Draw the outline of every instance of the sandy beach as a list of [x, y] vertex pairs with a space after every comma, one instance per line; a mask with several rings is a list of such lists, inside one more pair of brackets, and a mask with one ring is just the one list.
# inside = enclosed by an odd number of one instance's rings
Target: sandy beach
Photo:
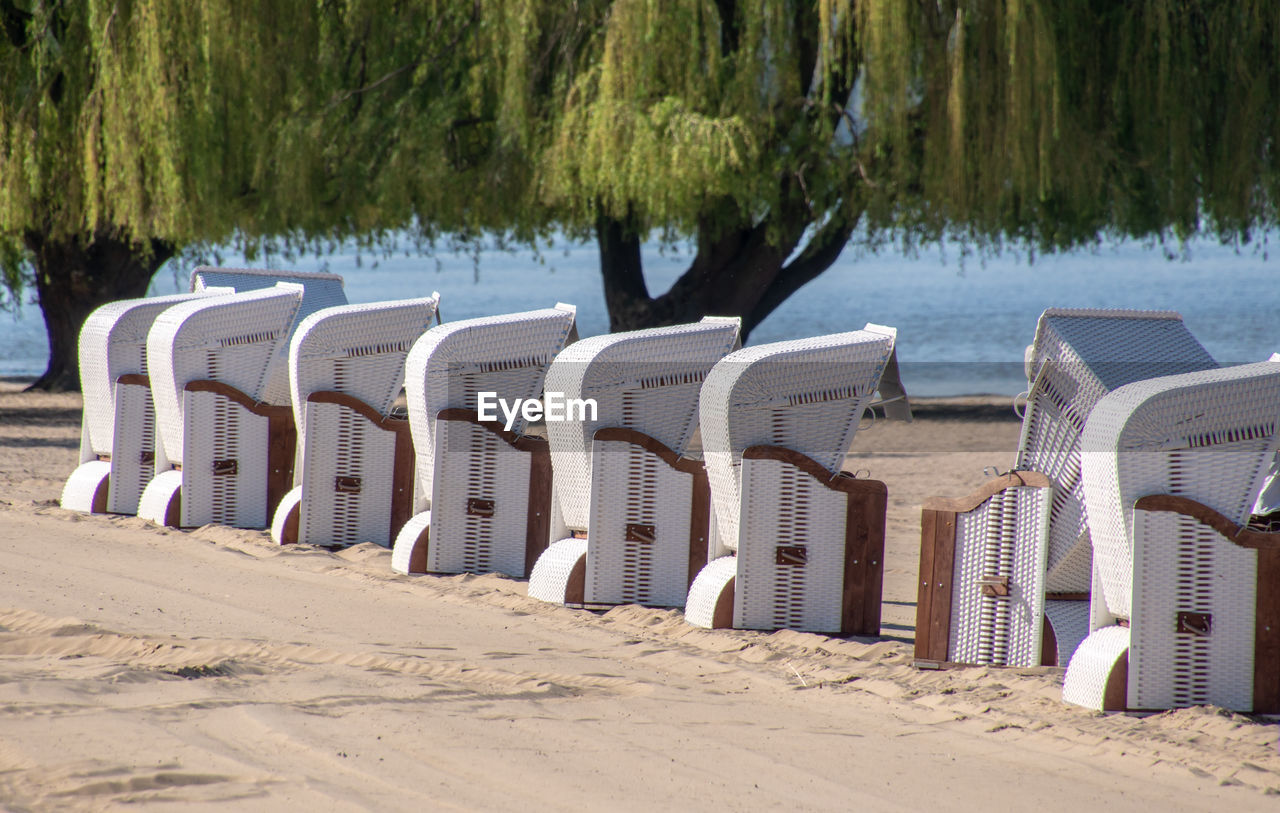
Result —
[[10, 810], [178, 809], [198, 802], [236, 810], [656, 810], [1082, 810], [1275, 810], [1280, 783], [1276, 722], [1203, 707], [1142, 717], [1098, 714], [1061, 703], [1061, 668], [918, 671], [912, 667], [920, 504], [929, 495], [963, 496], [983, 481], [983, 466], [1008, 467], [1020, 427], [1004, 399], [976, 398], [920, 402], [912, 425], [873, 421], [857, 438], [846, 467], [887, 482], [890, 494], [882, 639], [838, 638], [792, 632], [705, 631], [688, 626], [677, 611], [622, 606], [600, 614], [530, 601], [524, 582], [495, 576], [400, 576], [390, 569], [390, 551], [368, 544], [337, 552], [306, 546], [276, 547], [265, 533], [210, 526], [188, 532], [165, 530], [133, 517], [77, 515], [57, 507], [62, 484], [77, 462], [80, 396], [21, 393], [21, 381], [0, 381], [0, 806]]

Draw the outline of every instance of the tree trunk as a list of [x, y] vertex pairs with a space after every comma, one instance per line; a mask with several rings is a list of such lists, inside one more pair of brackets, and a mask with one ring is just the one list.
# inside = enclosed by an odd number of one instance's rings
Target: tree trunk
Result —
[[29, 388], [53, 391], [80, 390], [78, 347], [79, 332], [87, 316], [99, 306], [114, 300], [144, 296], [154, 272], [174, 254], [175, 248], [167, 242], [153, 239], [146, 244], [123, 240], [109, 233], [97, 232], [88, 244], [73, 237], [52, 240], [41, 234], [28, 233], [24, 241], [33, 258], [37, 294], [45, 322], [49, 346], [49, 357], [46, 372]]
[[596, 227], [610, 328], [613, 332], [697, 321], [704, 316], [739, 316], [742, 320], [742, 340], [782, 302], [833, 264], [848, 241], [858, 218], [832, 220], [814, 234], [805, 248], [788, 263], [805, 231], [802, 226], [771, 235], [767, 224], [713, 232], [708, 228], [700, 231], [697, 252], [688, 270], [662, 296], [650, 297], [643, 275], [640, 236], [623, 221], [601, 216]]

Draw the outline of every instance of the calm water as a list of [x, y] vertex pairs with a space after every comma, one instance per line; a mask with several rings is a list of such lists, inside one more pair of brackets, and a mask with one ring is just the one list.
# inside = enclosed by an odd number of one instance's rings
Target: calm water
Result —
[[[751, 334], [751, 344], [860, 328], [866, 321], [890, 325], [899, 329], [899, 353], [908, 392], [915, 395], [1010, 394], [1026, 388], [1020, 370], [1023, 349], [1032, 339], [1038, 314], [1046, 307], [1116, 307], [1178, 310], [1191, 331], [1220, 363], [1239, 363], [1265, 359], [1280, 348], [1280, 258], [1266, 258], [1249, 247], [1240, 252], [1202, 241], [1190, 246], [1190, 259], [1166, 260], [1161, 249], [1130, 243], [1093, 252], [1038, 259], [1033, 265], [1011, 256], [962, 265], [932, 249], [912, 258], [895, 251], [863, 256], [851, 248], [836, 266], [788, 300]], [[441, 313], [448, 320], [549, 306], [560, 300], [578, 305], [579, 331], [585, 336], [608, 330], [595, 246], [559, 243], [536, 260], [532, 253], [485, 252], [477, 270], [470, 256], [441, 253], [437, 258], [395, 256], [388, 259], [337, 253], [326, 258], [254, 263], [307, 270], [328, 270], [345, 276], [348, 299], [357, 303], [442, 292]], [[38, 307], [27, 305], [16, 318], [0, 312], [0, 376], [34, 376], [43, 371], [47, 349]], [[688, 264], [688, 255], [664, 255], [653, 245], [644, 254], [650, 292], [663, 292]], [[165, 267], [157, 274], [150, 293], [171, 293], [187, 288], [186, 272]], [[223, 257], [223, 265], [245, 264], [235, 255]]]

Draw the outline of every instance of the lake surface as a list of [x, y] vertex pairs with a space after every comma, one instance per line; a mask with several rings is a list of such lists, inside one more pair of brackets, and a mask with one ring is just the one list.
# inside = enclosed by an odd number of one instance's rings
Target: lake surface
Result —
[[[1280, 348], [1280, 257], [1267, 258], [1250, 246], [1238, 251], [1209, 242], [1193, 243], [1184, 258], [1169, 261], [1163, 249], [1130, 242], [1089, 252], [1039, 258], [1032, 264], [1011, 255], [962, 263], [934, 248], [909, 257], [897, 250], [868, 255], [851, 246], [838, 263], [783, 304], [749, 336], [751, 344], [857, 329], [869, 321], [898, 328], [898, 351], [908, 392], [915, 395], [1014, 394], [1025, 388], [1022, 367], [1023, 348], [1032, 340], [1038, 315], [1047, 307], [1108, 307], [1177, 310], [1191, 331], [1220, 363], [1261, 361]], [[348, 299], [356, 303], [442, 293], [441, 313], [447, 321], [548, 306], [560, 301], [576, 304], [581, 336], [608, 331], [595, 245], [560, 242], [535, 257], [532, 252], [484, 252], [477, 268], [470, 255], [441, 253], [434, 257], [396, 255], [388, 258], [344, 253], [288, 261], [261, 258], [252, 265], [328, 271], [344, 275]], [[47, 349], [39, 307], [26, 305], [17, 316], [0, 313], [0, 376], [35, 376], [43, 371]], [[644, 259], [651, 294], [665, 291], [689, 263], [688, 253], [664, 253], [648, 244]], [[188, 270], [164, 267], [152, 282], [152, 295], [186, 290]], [[228, 253], [221, 265], [245, 265], [241, 257]]]

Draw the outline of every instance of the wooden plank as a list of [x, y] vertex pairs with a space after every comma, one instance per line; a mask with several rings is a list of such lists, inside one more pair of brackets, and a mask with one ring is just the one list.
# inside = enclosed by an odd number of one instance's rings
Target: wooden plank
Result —
[[528, 498], [524, 574], [528, 577], [535, 563], [549, 545], [551, 509], [552, 472], [548, 442], [544, 439], [525, 437], [525, 446], [530, 456], [530, 474]]
[[936, 530], [939, 511], [924, 508], [921, 513], [921, 537], [917, 584], [917, 596], [915, 642], [914, 654], [916, 659], [930, 659], [930, 636], [932, 612], [934, 553]]
[[957, 527], [957, 515], [952, 512], [940, 512], [935, 526], [934, 563], [932, 574], [933, 590], [930, 620], [930, 658], [941, 661], [947, 661], [950, 632], [953, 584], [952, 583]]
[[1253, 712], [1263, 714], [1280, 713], [1280, 549], [1258, 550], [1256, 602], [1255, 640], [1253, 683]]
[[293, 470], [296, 447], [296, 434], [291, 411], [283, 415], [274, 415], [269, 418], [268, 432], [267, 513], [269, 519], [273, 516], [280, 502], [290, 489], [293, 482]]
[[708, 556], [711, 506], [709, 482], [705, 468], [700, 467], [692, 475], [692, 486], [687, 581], [686, 590], [691, 587], [695, 578], [707, 564]]
[[[847, 503], [844, 584], [841, 632], [845, 634], [876, 636], [880, 634], [885, 519], [887, 507], [887, 490], [869, 488], [849, 495]], [[860, 481], [868, 484], [876, 481]]]
[[393, 544], [399, 532], [413, 515], [414, 481], [416, 466], [415, 452], [408, 420], [388, 417], [379, 422], [380, 428], [393, 432], [395, 436], [389, 533], [389, 541]]
[[1050, 480], [1043, 474], [1032, 471], [1014, 471], [989, 480], [974, 492], [964, 497], [956, 499], [935, 497], [927, 499], [923, 504], [923, 509], [945, 512], [966, 513], [976, 508], [996, 494], [1011, 488], [1024, 487], [1051, 488]]

